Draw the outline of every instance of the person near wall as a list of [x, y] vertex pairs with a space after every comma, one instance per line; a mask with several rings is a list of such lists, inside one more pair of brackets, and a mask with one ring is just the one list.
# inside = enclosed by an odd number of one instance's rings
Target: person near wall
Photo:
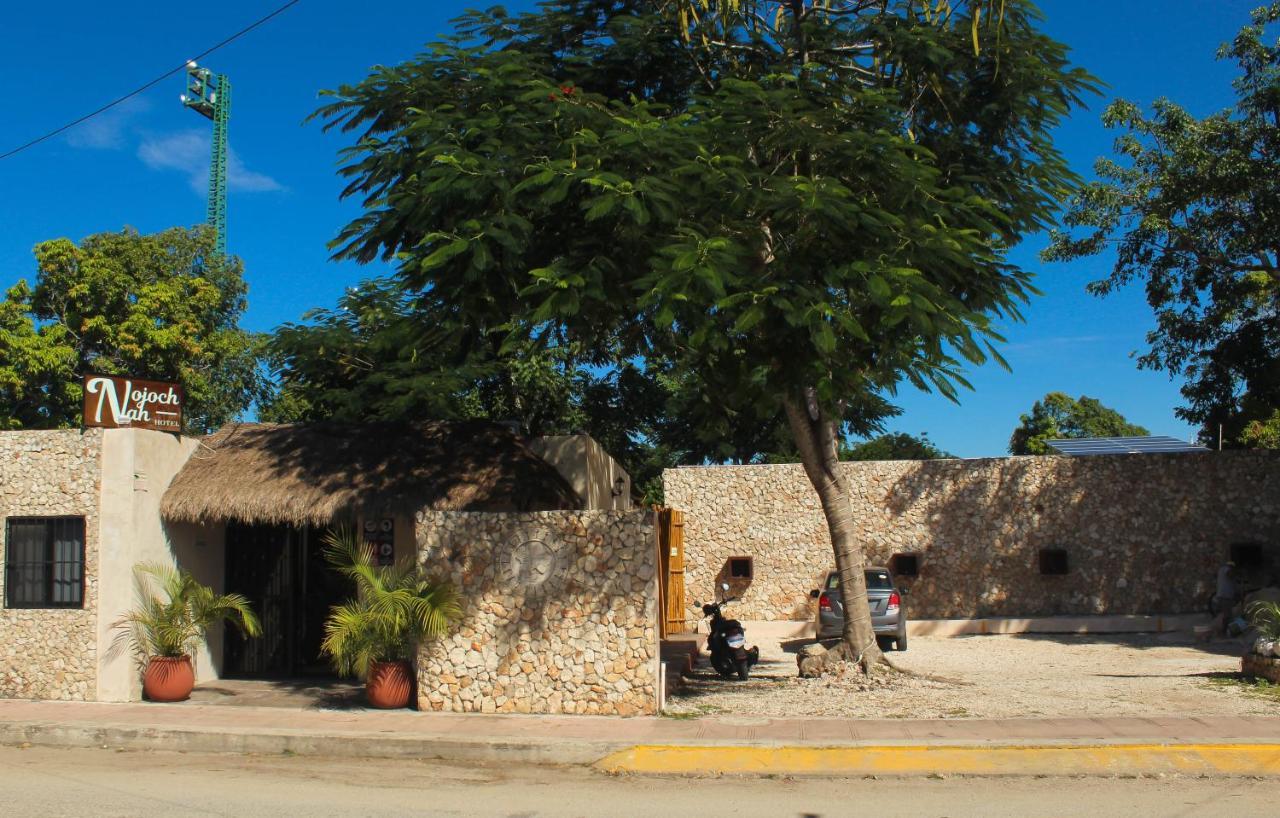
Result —
[[1215, 615], [1214, 623], [1216, 633], [1225, 634], [1235, 606], [1238, 600], [1238, 590], [1235, 579], [1235, 562], [1227, 561], [1218, 569], [1215, 594], [1211, 602], [1211, 613]]

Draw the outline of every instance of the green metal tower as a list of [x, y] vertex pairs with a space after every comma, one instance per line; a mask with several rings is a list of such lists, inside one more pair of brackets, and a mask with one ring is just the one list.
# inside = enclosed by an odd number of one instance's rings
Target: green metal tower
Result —
[[217, 252], [226, 255], [226, 211], [227, 155], [228, 147], [227, 130], [231, 101], [231, 84], [225, 75], [212, 73], [209, 69], [198, 67], [194, 61], [187, 65], [187, 92], [180, 97], [185, 106], [198, 112], [213, 122], [213, 127], [207, 221], [215, 231]]

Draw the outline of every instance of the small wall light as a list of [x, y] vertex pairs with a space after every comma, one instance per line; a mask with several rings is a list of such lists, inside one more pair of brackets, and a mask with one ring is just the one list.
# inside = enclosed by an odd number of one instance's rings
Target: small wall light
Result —
[[626, 485], [626, 479], [620, 476], [615, 479], [611, 492], [614, 497], [620, 496], [624, 493]]

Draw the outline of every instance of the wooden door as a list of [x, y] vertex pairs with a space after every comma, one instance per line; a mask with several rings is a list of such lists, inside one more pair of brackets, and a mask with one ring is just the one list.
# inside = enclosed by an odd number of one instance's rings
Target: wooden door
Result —
[[680, 510], [665, 508], [658, 511], [659, 527], [659, 562], [660, 568], [659, 599], [661, 612], [660, 631], [662, 637], [687, 632], [685, 617], [684, 542], [684, 514]]

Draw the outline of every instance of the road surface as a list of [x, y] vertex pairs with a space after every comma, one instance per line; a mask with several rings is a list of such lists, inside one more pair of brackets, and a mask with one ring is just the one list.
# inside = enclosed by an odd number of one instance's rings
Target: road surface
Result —
[[398, 760], [328, 760], [297, 757], [213, 755], [0, 747], [0, 816], [121, 816], [234, 816], [238, 818], [326, 818], [330, 816], [501, 816], [505, 818], [534, 818], [542, 816], [619, 816], [711, 818], [717, 816], [817, 817], [861, 815], [933, 818], [1059, 816], [1229, 816], [1239, 818], [1280, 815], [1276, 781], [1231, 779], [1060, 779], [844, 780], [615, 778], [578, 768], [492, 767]]

